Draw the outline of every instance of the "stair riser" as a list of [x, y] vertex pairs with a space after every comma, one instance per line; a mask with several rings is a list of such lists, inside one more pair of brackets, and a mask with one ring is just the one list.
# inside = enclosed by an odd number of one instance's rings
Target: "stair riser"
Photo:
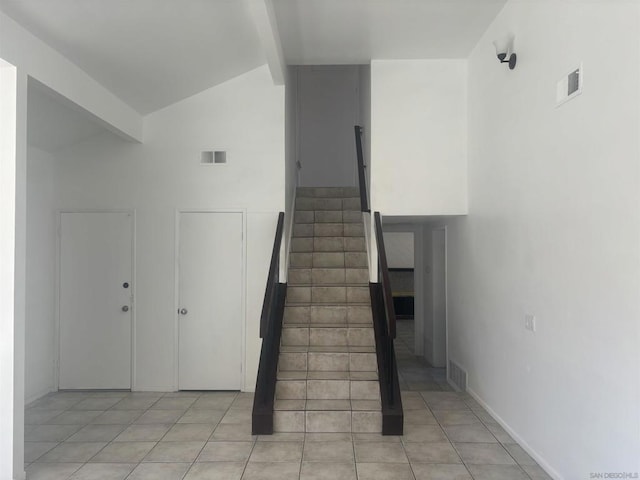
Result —
[[291, 286], [287, 288], [286, 304], [289, 305], [303, 303], [312, 303], [317, 304], [326, 303], [330, 304], [343, 303], [362, 303], [366, 304], [370, 303], [369, 287], [363, 287], [349, 286], [345, 287], [333, 286], [315, 286], [311, 287], [301, 286]]
[[318, 225], [329, 224], [336, 224], [353, 225], [362, 227], [363, 223], [362, 212], [355, 210], [296, 210], [294, 213], [294, 224], [314, 224]]
[[355, 269], [329, 268], [303, 269], [305, 268], [294, 268], [290, 269], [287, 281], [289, 285], [338, 285], [342, 284], [357, 285], [357, 284], [364, 285], [369, 283], [369, 277], [368, 270], [363, 268]]
[[380, 411], [352, 411], [322, 412], [312, 411], [308, 412], [298, 411], [276, 411], [274, 415], [274, 432], [281, 433], [298, 433], [302, 432], [315, 433], [380, 433], [382, 429], [382, 417]]
[[339, 327], [327, 328], [308, 328], [288, 327], [283, 329], [281, 344], [284, 346], [335, 346], [375, 346], [374, 332], [372, 328], [343, 328]]
[[291, 252], [296, 253], [331, 252], [357, 252], [366, 253], [366, 245], [363, 237], [298, 237], [292, 239], [291, 248]]
[[290, 253], [290, 266], [293, 268], [364, 268], [368, 267], [368, 263], [367, 254], [363, 252], [328, 252], [298, 253]]
[[359, 191], [358, 187], [298, 187], [296, 193], [296, 198], [359, 198]]
[[304, 399], [311, 400], [379, 400], [380, 396], [379, 385], [378, 381], [324, 380], [278, 380], [276, 384], [276, 400], [300, 400]]
[[[377, 372], [377, 361], [375, 353], [335, 353], [313, 352], [281, 352], [278, 365], [278, 371], [338, 371], [363, 372]], [[344, 366], [345, 356], [347, 361], [346, 368], [343, 371]], [[330, 366], [332, 370], [327, 370]]]
[[332, 325], [347, 324], [352, 325], [356, 324], [361, 325], [372, 325], [372, 314], [370, 306], [319, 306], [285, 306], [284, 324], [327, 324]]
[[361, 209], [360, 198], [332, 198], [328, 197], [322, 198], [302, 197], [304, 198], [297, 198], [295, 207], [297, 211], [313, 211], [317, 210], [326, 211], [350, 211], [358, 211]]

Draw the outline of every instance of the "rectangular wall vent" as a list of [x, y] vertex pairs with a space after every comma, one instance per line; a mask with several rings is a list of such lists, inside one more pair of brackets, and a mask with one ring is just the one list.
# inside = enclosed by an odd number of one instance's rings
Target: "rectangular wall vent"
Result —
[[202, 151], [201, 156], [200, 163], [204, 165], [225, 164], [227, 163], [226, 155], [226, 151]]
[[559, 106], [574, 98], [582, 93], [583, 81], [583, 67], [581, 63], [580, 66], [568, 73], [565, 77], [558, 81], [556, 89], [556, 105]]
[[448, 368], [449, 375], [449, 379], [454, 386], [461, 392], [465, 392], [467, 388], [467, 372], [461, 367], [456, 363], [449, 359], [449, 370]]

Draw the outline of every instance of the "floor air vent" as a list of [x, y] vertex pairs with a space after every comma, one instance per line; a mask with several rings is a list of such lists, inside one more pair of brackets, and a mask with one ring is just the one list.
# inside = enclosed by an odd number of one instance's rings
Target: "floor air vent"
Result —
[[467, 388], [467, 372], [454, 362], [449, 359], [449, 379], [458, 390], [464, 392]]

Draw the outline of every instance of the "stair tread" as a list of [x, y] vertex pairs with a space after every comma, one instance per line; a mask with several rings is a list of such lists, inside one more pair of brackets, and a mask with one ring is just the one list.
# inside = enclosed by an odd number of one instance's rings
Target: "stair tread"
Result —
[[324, 353], [375, 353], [375, 346], [290, 346], [284, 345], [280, 347], [280, 352], [293, 353], [315, 352]]
[[295, 370], [280, 370], [277, 374], [277, 381], [297, 381], [304, 380], [308, 381], [321, 380], [328, 380], [357, 382], [362, 381], [378, 381], [378, 375], [377, 371], [352, 371], [334, 371], [312, 370], [299, 371]]

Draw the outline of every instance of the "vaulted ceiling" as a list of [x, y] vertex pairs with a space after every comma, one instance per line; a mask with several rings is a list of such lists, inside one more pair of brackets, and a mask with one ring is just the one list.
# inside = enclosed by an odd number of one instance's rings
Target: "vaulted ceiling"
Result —
[[[280, 42], [287, 65], [342, 64], [365, 64], [374, 59], [465, 58], [507, 0], [0, 0], [0, 9], [36, 36], [57, 50], [143, 116], [267, 63], [267, 55], [248, 2], [272, 3]], [[29, 139], [31, 144], [49, 151], [54, 151], [105, 130], [84, 112], [76, 110], [43, 90], [29, 88]]]
[[[147, 114], [266, 63], [266, 58], [247, 4], [248, 0], [0, 0], [0, 9], [68, 58], [140, 113]], [[286, 62], [290, 64], [367, 64], [371, 58], [465, 58], [507, 0], [272, 0]]]

